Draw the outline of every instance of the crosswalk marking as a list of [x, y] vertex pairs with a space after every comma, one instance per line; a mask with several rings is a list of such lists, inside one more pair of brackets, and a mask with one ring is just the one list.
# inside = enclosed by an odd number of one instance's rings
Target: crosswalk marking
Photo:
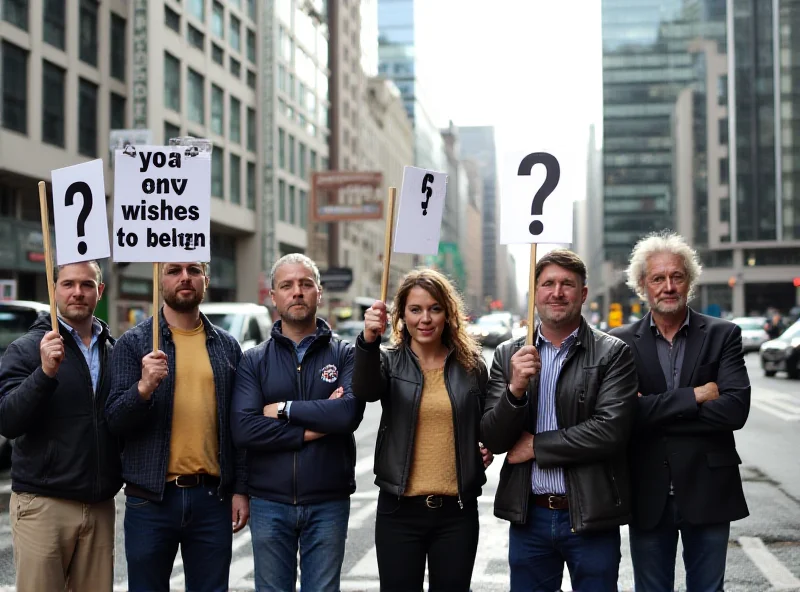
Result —
[[751, 405], [782, 420], [791, 422], [800, 421], [800, 399], [786, 393], [774, 392], [766, 393], [754, 390], [751, 394]]
[[767, 548], [761, 539], [756, 537], [740, 537], [738, 541], [743, 550], [770, 583], [773, 590], [796, 590], [800, 588], [800, 580], [793, 575]]

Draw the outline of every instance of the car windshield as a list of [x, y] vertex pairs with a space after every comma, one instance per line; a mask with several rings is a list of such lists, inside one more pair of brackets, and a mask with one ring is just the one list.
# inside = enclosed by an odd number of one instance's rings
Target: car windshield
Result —
[[210, 322], [235, 336], [241, 335], [241, 327], [244, 319], [244, 315], [232, 313], [212, 313], [206, 315]]
[[500, 318], [489, 316], [485, 316], [478, 319], [477, 322], [478, 325], [486, 327], [504, 327], [506, 326], [502, 318]]
[[781, 335], [781, 339], [793, 339], [800, 336], [800, 321], [797, 321], [791, 326]]
[[763, 329], [764, 322], [762, 319], [750, 318], [742, 318], [738, 319], [734, 319], [733, 322], [739, 326], [743, 330], [758, 330]]
[[36, 310], [7, 307], [2, 307], [0, 310], [0, 351], [4, 351], [12, 342], [27, 332], [36, 319], [38, 314]]

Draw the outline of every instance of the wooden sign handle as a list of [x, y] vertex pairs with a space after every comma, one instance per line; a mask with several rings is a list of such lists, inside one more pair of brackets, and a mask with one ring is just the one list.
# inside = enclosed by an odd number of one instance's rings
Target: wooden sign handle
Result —
[[385, 236], [385, 242], [383, 258], [383, 268], [381, 286], [381, 293], [380, 300], [385, 303], [388, 296], [388, 288], [390, 264], [392, 248], [392, 235], [394, 212], [397, 189], [394, 187], [389, 187], [389, 193], [388, 210], [386, 215]]
[[159, 308], [160, 300], [160, 263], [155, 263], [154, 261], [152, 270], [153, 274], [153, 326], [152, 328], [153, 352], [157, 352], [159, 348], [160, 314]]
[[533, 345], [535, 317], [535, 301], [536, 283], [535, 272], [537, 252], [537, 243], [532, 243], [530, 251], [529, 284], [528, 297], [527, 331], [526, 338], [526, 345]]
[[44, 255], [46, 267], [46, 277], [49, 299], [52, 331], [59, 332], [56, 307], [54, 279], [54, 270], [50, 237], [49, 219], [46, 188], [46, 184], [43, 180], [38, 183], [41, 221], [42, 228], [44, 249]]

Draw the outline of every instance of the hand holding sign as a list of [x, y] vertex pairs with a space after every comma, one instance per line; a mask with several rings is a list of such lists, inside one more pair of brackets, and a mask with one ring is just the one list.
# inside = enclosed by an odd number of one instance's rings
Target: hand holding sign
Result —
[[105, 202], [105, 189], [102, 160], [98, 159], [85, 163], [52, 171], [53, 189], [53, 200], [56, 240], [57, 265], [110, 257], [107, 216]]
[[394, 239], [394, 252], [433, 255], [438, 253], [442, 219], [447, 187], [447, 175], [444, 173], [429, 171], [420, 168], [405, 166]]

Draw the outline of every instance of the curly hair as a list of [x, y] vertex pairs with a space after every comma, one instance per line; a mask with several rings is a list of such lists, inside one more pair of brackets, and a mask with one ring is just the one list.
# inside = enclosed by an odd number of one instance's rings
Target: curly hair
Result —
[[643, 301], [647, 301], [647, 294], [645, 288], [645, 278], [647, 271], [647, 263], [649, 258], [660, 253], [669, 253], [681, 257], [683, 260], [689, 286], [687, 299], [692, 300], [698, 279], [703, 270], [696, 251], [690, 247], [681, 235], [668, 231], [650, 233], [638, 241], [634, 247], [630, 257], [629, 265], [626, 271], [627, 279], [626, 285], [640, 297]]
[[457, 290], [445, 275], [433, 269], [416, 269], [406, 275], [393, 300], [391, 319], [392, 334], [391, 343], [397, 347], [409, 347], [411, 337], [402, 320], [409, 294], [414, 287], [420, 287], [427, 291], [434, 300], [445, 309], [446, 324], [442, 334], [442, 340], [445, 345], [454, 349], [457, 362], [467, 370], [473, 370], [478, 366], [481, 355], [481, 348], [475, 339], [466, 332], [467, 321], [463, 301]]

